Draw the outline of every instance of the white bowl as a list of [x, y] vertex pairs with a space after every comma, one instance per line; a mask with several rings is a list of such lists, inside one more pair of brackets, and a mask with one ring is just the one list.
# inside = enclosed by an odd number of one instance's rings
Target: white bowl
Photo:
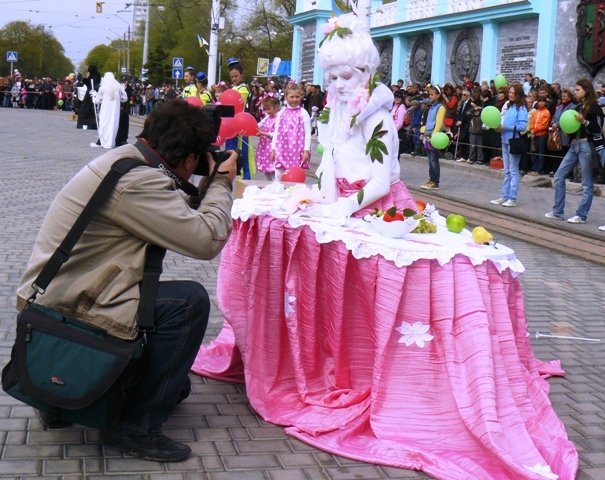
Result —
[[402, 238], [411, 232], [419, 224], [420, 220], [409, 217], [402, 221], [385, 222], [382, 218], [371, 215], [365, 215], [364, 220], [369, 222], [376, 231], [382, 235], [392, 238]]

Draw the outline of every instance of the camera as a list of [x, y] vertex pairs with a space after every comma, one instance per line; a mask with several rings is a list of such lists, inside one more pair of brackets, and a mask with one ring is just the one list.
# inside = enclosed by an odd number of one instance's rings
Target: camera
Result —
[[[214, 136], [216, 137], [220, 129], [220, 123], [222, 118], [234, 117], [234, 107], [230, 105], [213, 105], [207, 105], [202, 108], [210, 117], [214, 126]], [[229, 154], [219, 147], [211, 144], [206, 151], [211, 154], [214, 161], [219, 164], [229, 158]], [[200, 158], [197, 168], [193, 173], [197, 175], [205, 176], [209, 176], [208, 164], [205, 158]], [[239, 176], [242, 167], [240, 153], [238, 150], [237, 167], [237, 172]]]

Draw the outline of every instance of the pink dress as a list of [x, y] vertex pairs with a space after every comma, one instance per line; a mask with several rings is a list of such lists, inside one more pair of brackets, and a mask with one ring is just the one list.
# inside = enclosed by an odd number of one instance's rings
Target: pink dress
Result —
[[300, 166], [307, 170], [310, 166], [308, 161], [303, 164], [301, 164], [305, 143], [305, 132], [303, 116], [300, 106], [296, 107], [290, 107], [288, 106], [279, 112], [280, 117], [278, 128], [276, 132], [276, 145], [275, 149], [276, 153], [275, 162], [277, 168], [287, 169], [294, 166]]
[[[266, 173], [271, 173], [275, 170], [273, 161], [270, 158], [272, 139], [262, 136], [259, 139], [256, 152], [256, 160], [257, 170]], [[276, 119], [276, 115], [270, 116], [272, 117], [266, 116], [259, 124], [259, 131], [266, 133], [273, 133], [274, 131]]]

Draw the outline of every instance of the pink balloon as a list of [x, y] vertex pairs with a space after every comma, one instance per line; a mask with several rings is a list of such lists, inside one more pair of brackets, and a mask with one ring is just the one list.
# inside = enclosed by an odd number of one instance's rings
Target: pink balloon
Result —
[[252, 136], [257, 135], [258, 131], [258, 124], [254, 116], [247, 112], [240, 112], [235, 114], [233, 118], [236, 132], [242, 135], [248, 136]]
[[304, 169], [298, 166], [294, 166], [284, 171], [281, 177], [281, 182], [289, 182], [304, 183], [306, 179], [306, 174]]
[[244, 101], [242, 96], [240, 92], [236, 90], [232, 89], [228, 89], [221, 93], [220, 98], [220, 103], [226, 105], [230, 105], [234, 107], [235, 113], [243, 112], [244, 108]]
[[186, 102], [191, 105], [197, 107], [201, 107], [204, 105], [203, 104], [200, 98], [196, 96], [190, 96], [185, 98]]

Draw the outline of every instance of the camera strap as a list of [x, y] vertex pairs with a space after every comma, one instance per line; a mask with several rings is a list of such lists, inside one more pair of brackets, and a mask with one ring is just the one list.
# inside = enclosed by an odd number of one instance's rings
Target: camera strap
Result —
[[158, 152], [151, 147], [143, 139], [138, 139], [134, 145], [141, 153], [145, 158], [148, 164], [155, 168], [160, 169], [163, 173], [174, 181], [177, 187], [188, 195], [196, 197], [200, 195], [197, 187], [191, 183], [178, 176], [171, 168]]

